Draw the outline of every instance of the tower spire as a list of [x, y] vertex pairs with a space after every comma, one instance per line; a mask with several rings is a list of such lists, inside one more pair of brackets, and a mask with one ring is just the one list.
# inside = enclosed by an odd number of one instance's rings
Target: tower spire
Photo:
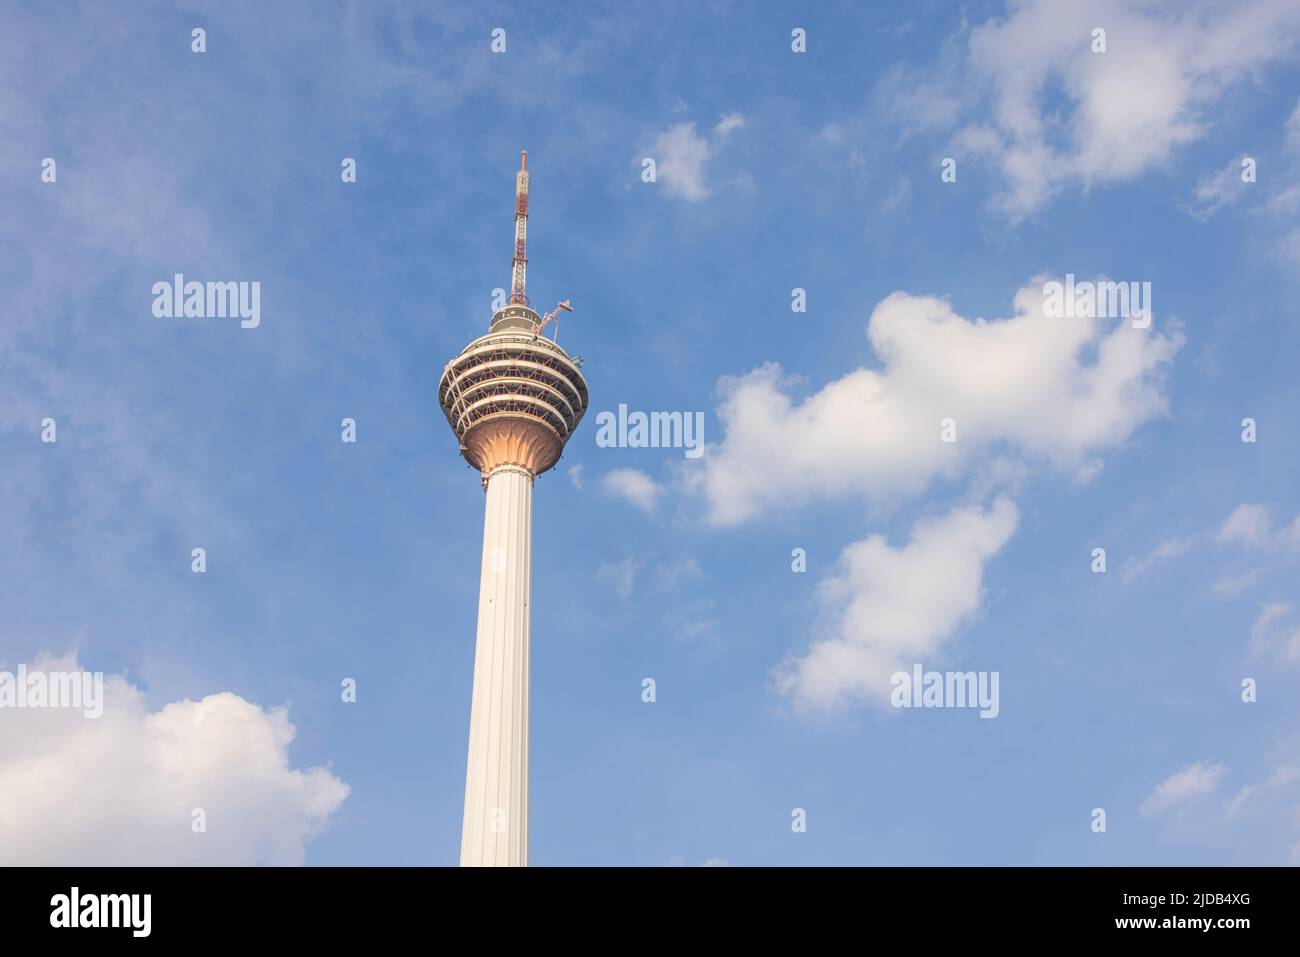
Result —
[[529, 175], [526, 169], [526, 150], [521, 152], [521, 164], [516, 179], [515, 234], [514, 257], [512, 263], [512, 283], [510, 303], [527, 305], [528, 301], [525, 290], [526, 286], [526, 267], [527, 263], [526, 250], [529, 187]]

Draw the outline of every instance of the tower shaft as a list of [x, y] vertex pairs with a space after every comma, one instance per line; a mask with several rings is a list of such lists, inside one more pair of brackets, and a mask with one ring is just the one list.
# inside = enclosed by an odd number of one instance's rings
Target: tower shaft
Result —
[[519, 465], [502, 465], [487, 475], [484, 533], [460, 865], [465, 866], [526, 866], [528, 861], [528, 814], [531, 510], [533, 474]]

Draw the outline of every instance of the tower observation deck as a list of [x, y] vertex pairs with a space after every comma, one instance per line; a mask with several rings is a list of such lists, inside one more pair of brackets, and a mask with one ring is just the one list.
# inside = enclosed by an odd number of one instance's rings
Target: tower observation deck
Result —
[[495, 314], [488, 334], [470, 343], [445, 369], [439, 385], [439, 401], [467, 462], [481, 472], [485, 484], [493, 469], [505, 464], [519, 465], [535, 477], [553, 467], [589, 404], [587, 383], [566, 351], [536, 331], [542, 320], [530, 307], [510, 304]]
[[588, 387], [573, 357], [542, 333], [569, 306], [566, 301], [544, 317], [531, 309], [525, 291], [529, 180], [524, 153], [516, 180], [515, 244], [510, 301], [492, 316], [487, 334], [469, 343], [444, 369], [438, 385], [438, 400], [466, 461], [480, 473], [486, 501], [461, 856], [461, 866], [528, 864], [528, 800], [531, 526], [532, 487], [534, 479], [554, 466], [588, 407]]

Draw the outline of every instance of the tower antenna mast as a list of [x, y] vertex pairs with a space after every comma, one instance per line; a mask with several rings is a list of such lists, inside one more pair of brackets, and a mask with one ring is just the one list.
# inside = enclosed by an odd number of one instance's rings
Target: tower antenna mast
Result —
[[[509, 303], [528, 306], [529, 302], [526, 292], [528, 203], [529, 197], [529, 175], [526, 169], [527, 153], [525, 149], [521, 153], [521, 164], [516, 177], [515, 232], [514, 256], [512, 262], [512, 287]], [[534, 328], [534, 336], [542, 335], [547, 324], [554, 324], [553, 341], [558, 342], [558, 321], [561, 311], [573, 312], [573, 308], [567, 299], [558, 304], [554, 310], [544, 315]]]
[[514, 257], [512, 263], [512, 286], [510, 304], [528, 305], [528, 299], [525, 292], [527, 259], [526, 251], [529, 189], [529, 175], [526, 169], [527, 152], [521, 150], [521, 165], [516, 177], [515, 232]]

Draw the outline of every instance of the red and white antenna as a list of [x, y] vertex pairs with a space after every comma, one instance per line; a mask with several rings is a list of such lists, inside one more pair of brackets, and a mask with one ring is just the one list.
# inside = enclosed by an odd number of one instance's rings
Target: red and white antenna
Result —
[[[512, 288], [509, 302], [513, 304], [528, 305], [526, 290], [526, 272], [527, 262], [526, 249], [529, 189], [529, 175], [526, 169], [526, 151], [521, 151], [521, 165], [516, 178], [515, 247], [512, 265]], [[541, 335], [548, 324], [554, 323], [553, 342], [558, 340], [558, 322], [561, 312], [574, 312], [569, 300], [557, 304], [554, 310], [545, 314], [534, 330], [534, 336]]]
[[515, 245], [512, 266], [512, 289], [509, 303], [527, 305], [528, 301], [525, 291], [526, 283], [526, 250], [529, 184], [529, 175], [526, 170], [526, 151], [521, 151], [521, 165], [516, 178]]

